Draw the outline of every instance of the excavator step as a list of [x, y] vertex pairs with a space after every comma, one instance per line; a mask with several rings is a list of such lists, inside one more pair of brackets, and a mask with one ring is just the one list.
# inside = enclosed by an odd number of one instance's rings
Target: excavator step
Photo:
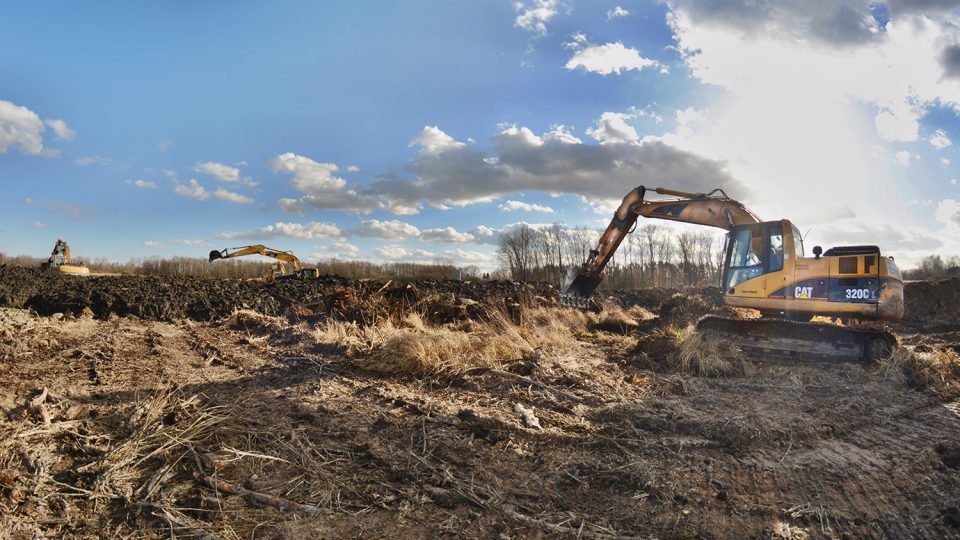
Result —
[[737, 344], [745, 353], [758, 356], [761, 360], [767, 356], [803, 362], [849, 362], [870, 363], [886, 357], [897, 347], [897, 339], [889, 332], [872, 328], [840, 326], [828, 323], [801, 322], [772, 318], [750, 319], [716, 316], [706, 316], [697, 323], [697, 331], [713, 331]]

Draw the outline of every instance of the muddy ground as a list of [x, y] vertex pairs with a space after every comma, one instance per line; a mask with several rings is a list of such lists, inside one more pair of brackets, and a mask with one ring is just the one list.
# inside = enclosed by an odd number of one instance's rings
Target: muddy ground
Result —
[[[743, 375], [707, 378], [678, 373], [659, 363], [647, 337], [671, 331], [706, 311], [720, 309], [711, 293], [678, 297], [657, 293], [618, 293], [621, 302], [645, 305], [654, 317], [640, 325], [598, 326], [578, 330], [567, 345], [541, 348], [497, 366], [431, 374], [389, 374], [360, 369], [356, 354], [316, 339], [315, 328], [329, 318], [371, 324], [413, 310], [436, 324], [484, 317], [484, 305], [555, 309], [555, 292], [545, 285], [353, 282], [331, 278], [312, 283], [262, 284], [125, 277], [80, 279], [0, 267], [0, 341], [0, 538], [180, 537], [185, 538], [645, 538], [960, 538], [960, 404], [872, 366], [786, 364], [754, 358]], [[896, 330], [906, 342], [926, 347], [952, 347], [960, 327], [947, 313], [955, 307], [925, 305]], [[246, 307], [278, 318], [228, 318], [235, 308]], [[923, 293], [942, 297], [954, 284], [941, 283]]]

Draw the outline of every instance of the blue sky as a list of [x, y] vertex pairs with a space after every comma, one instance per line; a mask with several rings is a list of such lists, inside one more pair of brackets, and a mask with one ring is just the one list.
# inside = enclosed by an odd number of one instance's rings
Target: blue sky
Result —
[[66, 238], [82, 256], [116, 258], [204, 254], [211, 249], [260, 241], [311, 258], [339, 255], [380, 261], [452, 258], [456, 263], [493, 267], [496, 231], [518, 222], [603, 226], [618, 198], [638, 183], [698, 190], [721, 186], [768, 218], [790, 217], [818, 243], [875, 243], [908, 262], [930, 252], [960, 254], [960, 209], [954, 139], [960, 136], [960, 37], [957, 1], [896, 0], [886, 4], [850, 1], [739, 3], [527, 0], [523, 1], [296, 2], [10, 3], [0, 42], [0, 251], [44, 256], [57, 236]]

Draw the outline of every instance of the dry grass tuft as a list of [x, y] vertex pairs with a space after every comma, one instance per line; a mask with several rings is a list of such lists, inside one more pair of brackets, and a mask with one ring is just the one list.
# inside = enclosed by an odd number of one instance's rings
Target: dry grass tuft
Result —
[[241, 328], [250, 331], [273, 332], [279, 332], [289, 327], [287, 321], [280, 317], [268, 316], [252, 310], [244, 309], [239, 310], [235, 310], [226, 321], [227, 325], [237, 328]]
[[960, 356], [952, 349], [935, 349], [931, 351], [918, 352], [902, 345], [894, 350], [890, 356], [878, 362], [877, 372], [884, 378], [901, 383], [906, 383], [921, 389], [929, 391], [945, 400], [951, 400], [960, 397]]
[[686, 331], [672, 360], [675, 368], [682, 373], [690, 373], [702, 376], [713, 377], [743, 374], [747, 372], [748, 364], [746, 357], [740, 349], [714, 332], [708, 331], [696, 331], [691, 327]]
[[364, 368], [379, 372], [424, 374], [461, 371], [469, 368], [494, 366], [504, 362], [519, 359], [532, 353], [534, 347], [517, 326], [511, 323], [505, 315], [499, 312], [491, 312], [486, 322], [472, 324], [429, 326], [420, 315], [409, 314], [397, 325], [386, 319], [373, 327], [335, 321], [327, 321], [313, 332], [316, 342], [344, 347], [353, 356], [358, 359]]

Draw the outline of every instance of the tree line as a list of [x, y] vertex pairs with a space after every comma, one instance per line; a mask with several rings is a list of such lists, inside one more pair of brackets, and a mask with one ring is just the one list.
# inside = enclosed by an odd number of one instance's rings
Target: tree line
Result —
[[[704, 286], [718, 284], [722, 266], [724, 241], [723, 235], [707, 231], [682, 231], [678, 233], [664, 226], [653, 223], [647, 223], [626, 236], [605, 269], [603, 285], [608, 288], [632, 288]], [[583, 227], [568, 228], [558, 222], [546, 227], [536, 227], [522, 224], [500, 233], [498, 251], [504, 272], [514, 280], [562, 283], [568, 268], [574, 268], [584, 263], [598, 242], [601, 232]]]

